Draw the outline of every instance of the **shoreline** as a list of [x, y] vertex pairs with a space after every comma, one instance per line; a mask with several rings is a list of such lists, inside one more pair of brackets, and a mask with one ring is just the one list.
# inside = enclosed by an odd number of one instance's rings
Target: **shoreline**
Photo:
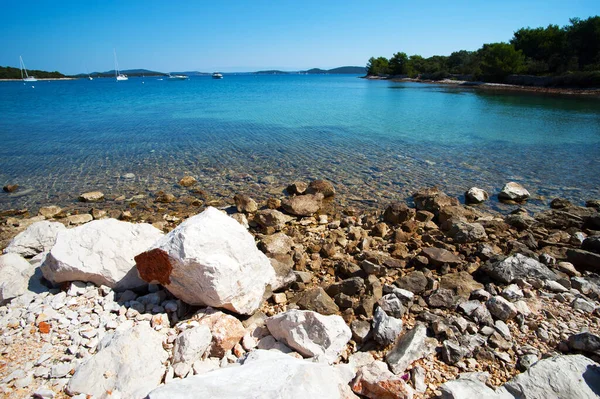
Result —
[[395, 82], [408, 82], [452, 86], [460, 88], [469, 88], [493, 91], [503, 91], [526, 92], [545, 94], [552, 94], [576, 96], [596, 96], [600, 97], [600, 88], [581, 89], [577, 88], [565, 88], [545, 87], [529, 86], [494, 83], [463, 81], [444, 79], [439, 81], [429, 80], [425, 80], [410, 78], [397, 78], [363, 77], [363, 79], [372, 80], [387, 80]]
[[[411, 205], [402, 201], [379, 205], [373, 210], [359, 210], [351, 206], [337, 207], [337, 188], [327, 180], [289, 182], [287, 193], [270, 193], [266, 201], [257, 201], [246, 195], [235, 195], [232, 205], [199, 200], [173, 212], [173, 195], [162, 193], [139, 219], [136, 215], [136, 199], [109, 210], [102, 193], [83, 193], [79, 200], [89, 211], [72, 213], [48, 206], [37, 215], [0, 215], [0, 230], [11, 239], [31, 227], [30, 236], [7, 250], [39, 272], [49, 250], [66, 265], [65, 273], [85, 273], [64, 280], [57, 275], [54, 286], [37, 272], [27, 277], [40, 291], [25, 291], [0, 308], [0, 349], [5, 355], [0, 372], [0, 391], [12, 399], [45, 387], [64, 399], [65, 392], [95, 394], [95, 384], [76, 377], [91, 359], [105, 357], [110, 346], [98, 344], [116, 331], [113, 345], [121, 345], [120, 335], [146, 329], [155, 343], [134, 355], [159, 357], [156, 374], [151, 381], [133, 371], [126, 376], [143, 379], [148, 388], [166, 390], [193, 375], [216, 377], [229, 364], [243, 363], [234, 369], [241, 373], [248, 369], [245, 358], [259, 349], [287, 353], [298, 359], [316, 356], [291, 343], [267, 320], [300, 310], [336, 320], [347, 338], [335, 349], [323, 349], [332, 362], [347, 367], [353, 376], [340, 385], [370, 397], [390, 388], [398, 397], [419, 399], [439, 396], [450, 385], [471, 382], [460, 373], [479, 373], [486, 378], [476, 389], [497, 389], [539, 362], [538, 372], [556, 361], [568, 362], [576, 358], [594, 365], [594, 349], [573, 343], [578, 339], [595, 339], [600, 333], [600, 284], [588, 259], [600, 258], [597, 236], [600, 232], [600, 201], [589, 201], [588, 207], [575, 206], [564, 200], [555, 200], [544, 210], [533, 215], [521, 212], [502, 215], [465, 204], [433, 187], [414, 192]], [[165, 285], [152, 284], [127, 291], [91, 283], [94, 259], [112, 260], [133, 245], [145, 252], [149, 244], [130, 243], [112, 246], [92, 234], [104, 234], [116, 240], [132, 240], [130, 233], [114, 238], [116, 223], [131, 229], [145, 222], [167, 234], [203, 211], [222, 226], [234, 223], [213, 208], [214, 204], [244, 227], [249, 239], [270, 261], [282, 285], [263, 295], [263, 303], [247, 315], [205, 307], [188, 305]], [[198, 323], [207, 325], [213, 337], [213, 348], [182, 365], [174, 356], [179, 335]], [[219, 230], [214, 236], [229, 243], [227, 251], [241, 250], [250, 257], [250, 248], [236, 248], [241, 239]], [[195, 178], [188, 176], [178, 182], [192, 194], [200, 195]], [[60, 256], [65, 244], [84, 263], [78, 266]], [[400, 342], [412, 346], [411, 356], [398, 362]], [[153, 266], [151, 257], [138, 259], [140, 274]], [[368, 370], [377, 370], [378, 380], [369, 383]], [[98, 369], [96, 375], [112, 374], [112, 369]], [[129, 361], [114, 352], [115, 363]], [[196, 236], [190, 232], [181, 238], [190, 241]], [[139, 345], [128, 334], [127, 345]], [[414, 396], [402, 396], [403, 390], [414, 391]], [[100, 243], [90, 250], [89, 239]], [[7, 241], [0, 242], [0, 249], [7, 249]], [[99, 225], [95, 233], [85, 228]], [[201, 367], [211, 364], [214, 372]], [[89, 252], [99, 251], [96, 259]], [[237, 389], [248, 389], [244, 382]]]

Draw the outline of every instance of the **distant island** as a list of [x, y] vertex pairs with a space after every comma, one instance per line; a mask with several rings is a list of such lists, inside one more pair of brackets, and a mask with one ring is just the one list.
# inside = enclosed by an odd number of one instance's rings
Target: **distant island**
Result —
[[452, 79], [462, 81], [478, 81], [528, 86], [593, 88], [600, 87], [600, 16], [594, 16], [586, 19], [572, 18], [567, 26], [550, 25], [536, 28], [522, 28], [516, 31], [509, 43], [502, 42], [485, 44], [476, 51], [459, 50], [447, 56], [434, 55], [428, 58], [417, 55], [408, 56], [405, 52], [395, 53], [389, 60], [385, 57], [370, 57], [366, 66], [368, 78], [407, 78], [438, 81], [445, 79]]
[[[251, 72], [239, 72], [223, 73], [226, 75], [264, 75], [297, 74], [346, 74], [365, 75], [367, 72], [367, 68], [359, 66], [343, 66], [338, 68], [328, 69], [323, 69], [317, 68], [301, 71], [293, 71], [267, 70]], [[115, 70], [111, 70], [102, 72], [80, 73], [75, 75], [65, 75], [59, 72], [50, 72], [35, 70], [29, 70], [29, 75], [42, 79], [51, 78], [86, 78], [90, 76], [94, 78], [111, 78], [115, 76]], [[143, 77], [168, 76], [168, 73], [143, 69], [131, 69], [127, 70], [120, 70], [120, 72], [130, 77]], [[21, 80], [21, 73], [19, 68], [9, 67], [0, 67], [0, 80]], [[175, 75], [198, 76], [211, 76], [213, 72], [187, 71], [180, 72], [171, 72], [169, 73]]]

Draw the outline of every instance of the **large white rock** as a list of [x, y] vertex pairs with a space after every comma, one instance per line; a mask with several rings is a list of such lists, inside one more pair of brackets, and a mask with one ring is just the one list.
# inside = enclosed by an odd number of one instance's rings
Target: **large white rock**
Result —
[[9, 253], [4, 255], [0, 256], [0, 304], [8, 300], [21, 295], [28, 291], [29, 282], [35, 271], [35, 267], [31, 265], [28, 261], [21, 256], [15, 253]]
[[119, 393], [124, 398], [142, 398], [161, 383], [165, 370], [163, 363], [167, 360], [168, 354], [163, 348], [163, 335], [153, 330], [146, 322], [132, 328], [114, 333], [112, 337], [108, 336], [101, 342], [97, 353], [77, 367], [73, 376], [69, 381], [66, 390], [71, 395], [84, 394], [99, 398], [105, 397], [108, 392]]
[[514, 182], [507, 182], [504, 186], [498, 196], [499, 200], [510, 200], [519, 202], [526, 201], [530, 197], [530, 193], [523, 186], [518, 183]]
[[567, 398], [590, 399], [600, 397], [600, 365], [583, 355], [563, 355], [541, 360], [532, 365], [526, 372], [517, 376], [503, 386], [506, 391], [517, 398], [543, 399], [550, 398]]
[[147, 282], [160, 283], [178, 298], [192, 305], [205, 305], [227, 309], [242, 314], [251, 314], [261, 305], [266, 286], [274, 279], [274, 271], [267, 257], [257, 249], [254, 239], [237, 221], [214, 208], [209, 207], [202, 213], [188, 219], [153, 245], [151, 249], [135, 257], [139, 274]]
[[8, 246], [4, 249], [4, 253], [15, 253], [25, 257], [32, 257], [42, 252], [49, 251], [55, 243], [58, 232], [67, 229], [62, 223], [45, 221], [40, 221], [30, 225], [27, 229], [15, 236]]
[[134, 224], [113, 219], [105, 219], [91, 222], [76, 228], [60, 231], [55, 243], [41, 267], [44, 277], [55, 283], [70, 281], [80, 281], [91, 282], [99, 286], [104, 285], [117, 290], [125, 290], [147, 284], [140, 279], [135, 268], [134, 256], [150, 247], [154, 243], [164, 235], [159, 230], [149, 224]]
[[357, 398], [351, 391], [346, 381], [335, 368], [326, 364], [310, 362], [275, 352], [258, 350], [252, 353], [241, 367], [227, 367], [166, 384], [156, 389], [148, 394], [148, 399], [185, 399], [208, 398], [230, 399], [249, 398], [274, 399], [304, 399], [308, 398], [331, 399], [343, 399]]
[[340, 316], [334, 315], [326, 316], [312, 311], [290, 310], [267, 319], [266, 324], [272, 335], [278, 340], [282, 341], [306, 357], [321, 356], [331, 364], [335, 361], [352, 336], [351, 331]]

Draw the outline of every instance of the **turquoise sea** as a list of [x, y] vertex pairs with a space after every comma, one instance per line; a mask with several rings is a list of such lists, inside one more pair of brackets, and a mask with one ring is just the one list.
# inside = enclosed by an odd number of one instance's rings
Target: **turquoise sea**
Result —
[[[347, 75], [227, 75], [221, 81], [202, 76], [175, 82], [153, 78], [132, 78], [124, 83], [109, 79], [66, 81], [0, 82], [0, 184], [16, 183], [22, 187], [16, 194], [0, 193], [0, 209], [34, 207], [52, 203], [60, 205], [75, 202], [79, 193], [96, 189], [116, 195], [153, 195], [158, 189], [177, 193], [176, 181], [187, 173], [198, 178], [201, 188], [217, 197], [229, 197], [244, 191], [260, 199], [279, 193], [290, 181], [323, 178], [333, 181], [344, 204], [352, 205], [386, 203], [392, 199], [405, 199], [417, 188], [436, 185], [450, 194], [460, 196], [472, 185], [497, 193], [506, 181], [519, 181], [539, 200], [531, 201], [529, 207], [545, 207], [549, 200], [560, 195], [582, 205], [586, 199], [600, 199], [600, 98], [593, 98], [485, 91], [428, 84], [370, 81]], [[123, 179], [126, 173], [135, 173], [135, 179]], [[494, 200], [489, 206], [499, 207]]]

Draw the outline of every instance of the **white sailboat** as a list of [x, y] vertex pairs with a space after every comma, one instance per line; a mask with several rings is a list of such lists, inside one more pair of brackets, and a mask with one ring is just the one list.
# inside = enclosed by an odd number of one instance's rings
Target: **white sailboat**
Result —
[[128, 77], [126, 75], [119, 73], [119, 71], [116, 53], [116, 49], [114, 49], [115, 70], [115, 74], [117, 82], [118, 81], [123, 81], [128, 80]]
[[[21, 56], [20, 55], [20, 60], [21, 76], [23, 81], [26, 82], [34, 82], [38, 80], [33, 76], [29, 76], [26, 69], [23, 61]], [[23, 72], [25, 73], [25, 77], [23, 76]]]

